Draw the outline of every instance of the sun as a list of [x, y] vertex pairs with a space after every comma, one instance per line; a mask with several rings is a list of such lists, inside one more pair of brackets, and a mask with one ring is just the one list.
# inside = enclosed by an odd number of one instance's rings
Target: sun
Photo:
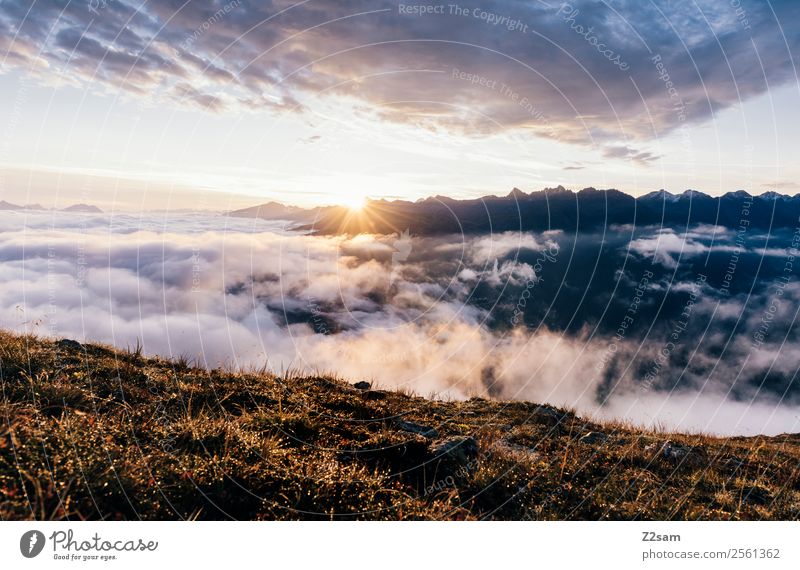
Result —
[[354, 195], [343, 197], [341, 200], [342, 205], [346, 207], [350, 210], [354, 212], [360, 211], [365, 207], [367, 203], [367, 198], [364, 196]]

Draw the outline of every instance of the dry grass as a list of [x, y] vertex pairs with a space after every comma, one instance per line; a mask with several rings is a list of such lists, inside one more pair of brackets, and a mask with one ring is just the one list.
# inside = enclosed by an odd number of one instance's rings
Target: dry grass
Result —
[[[43, 340], [0, 333], [0, 519], [724, 519], [798, 519], [800, 515], [800, 437], [796, 435], [727, 439], [640, 431], [623, 424], [598, 425], [583, 420], [570, 412], [523, 402], [495, 402], [476, 398], [459, 402], [434, 401], [398, 392], [357, 389], [332, 377], [205, 371], [180, 362], [144, 358], [137, 347], [125, 353], [100, 346]], [[411, 422], [438, 433], [413, 433], [414, 426]]]

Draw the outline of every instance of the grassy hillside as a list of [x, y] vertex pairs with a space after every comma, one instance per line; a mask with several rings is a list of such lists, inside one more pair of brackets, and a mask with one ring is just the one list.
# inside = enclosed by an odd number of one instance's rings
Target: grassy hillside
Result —
[[575, 519], [797, 519], [800, 515], [800, 436], [716, 439], [711, 437], [645, 432], [618, 425], [595, 425], [566, 411], [529, 403], [473, 400], [457, 402], [433, 401], [396, 392], [366, 389], [327, 377], [278, 378], [268, 374], [245, 374], [194, 369], [184, 363], [142, 358], [141, 354], [67, 341], [55, 342], [0, 333], [0, 417], [0, 519]]

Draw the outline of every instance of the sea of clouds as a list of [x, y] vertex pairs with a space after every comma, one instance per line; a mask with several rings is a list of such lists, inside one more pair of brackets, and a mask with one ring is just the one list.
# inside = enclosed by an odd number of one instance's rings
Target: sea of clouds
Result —
[[379, 387], [408, 389], [424, 396], [458, 398], [474, 396], [529, 400], [573, 408], [587, 416], [633, 420], [636, 424], [724, 434], [774, 434], [800, 430], [800, 390], [796, 389], [800, 347], [795, 324], [800, 306], [800, 287], [795, 260], [798, 235], [790, 230], [774, 233], [742, 232], [711, 226], [688, 228], [609, 228], [596, 234], [575, 236], [563, 231], [490, 235], [421, 237], [399, 233], [392, 236], [320, 237], [288, 231], [279, 223], [194, 213], [150, 213], [139, 215], [82, 215], [47, 212], [4, 212], [0, 214], [0, 326], [16, 331], [131, 347], [141, 344], [147, 354], [187, 357], [202, 366], [330, 372], [351, 380], [369, 380]]

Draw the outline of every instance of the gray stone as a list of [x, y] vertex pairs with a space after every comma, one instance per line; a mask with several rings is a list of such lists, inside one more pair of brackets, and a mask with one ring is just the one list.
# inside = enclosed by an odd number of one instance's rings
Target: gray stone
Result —
[[758, 486], [752, 486], [742, 488], [742, 499], [744, 501], [760, 505], [768, 505], [773, 499], [772, 494], [765, 488]]
[[607, 443], [610, 439], [608, 435], [601, 432], [591, 431], [583, 435], [579, 440], [580, 442], [591, 445], [603, 444]]
[[670, 442], [666, 442], [661, 450], [663, 457], [667, 459], [679, 461], [684, 459], [691, 453], [692, 449], [691, 447], [674, 444]]
[[544, 424], [550, 426], [554, 426], [560, 423], [563, 418], [562, 414], [548, 407], [539, 406], [531, 413], [530, 420], [534, 422]]
[[400, 420], [395, 424], [398, 429], [406, 432], [418, 434], [428, 438], [434, 439], [439, 437], [438, 431], [434, 428], [415, 423], [413, 422]]
[[360, 381], [353, 384], [353, 387], [358, 390], [366, 391], [370, 389], [372, 385], [368, 382], [364, 381]]
[[490, 451], [504, 453], [528, 460], [540, 458], [540, 454], [533, 448], [518, 444], [509, 442], [505, 440], [499, 440], [490, 446]]
[[701, 467], [708, 464], [707, 454], [702, 448], [676, 444], [668, 441], [662, 446], [659, 454], [664, 459], [672, 462], [681, 467], [686, 467], [692, 469]]
[[477, 441], [473, 437], [455, 436], [443, 440], [433, 447], [431, 451], [436, 458], [442, 461], [452, 462], [459, 465], [466, 465], [477, 459], [479, 453]]
[[62, 339], [56, 342], [57, 347], [64, 350], [84, 350], [84, 346], [77, 341], [70, 339]]
[[732, 456], [724, 460], [724, 465], [733, 470], [734, 471], [741, 469], [745, 466], [745, 461], [740, 458], [736, 456]]

